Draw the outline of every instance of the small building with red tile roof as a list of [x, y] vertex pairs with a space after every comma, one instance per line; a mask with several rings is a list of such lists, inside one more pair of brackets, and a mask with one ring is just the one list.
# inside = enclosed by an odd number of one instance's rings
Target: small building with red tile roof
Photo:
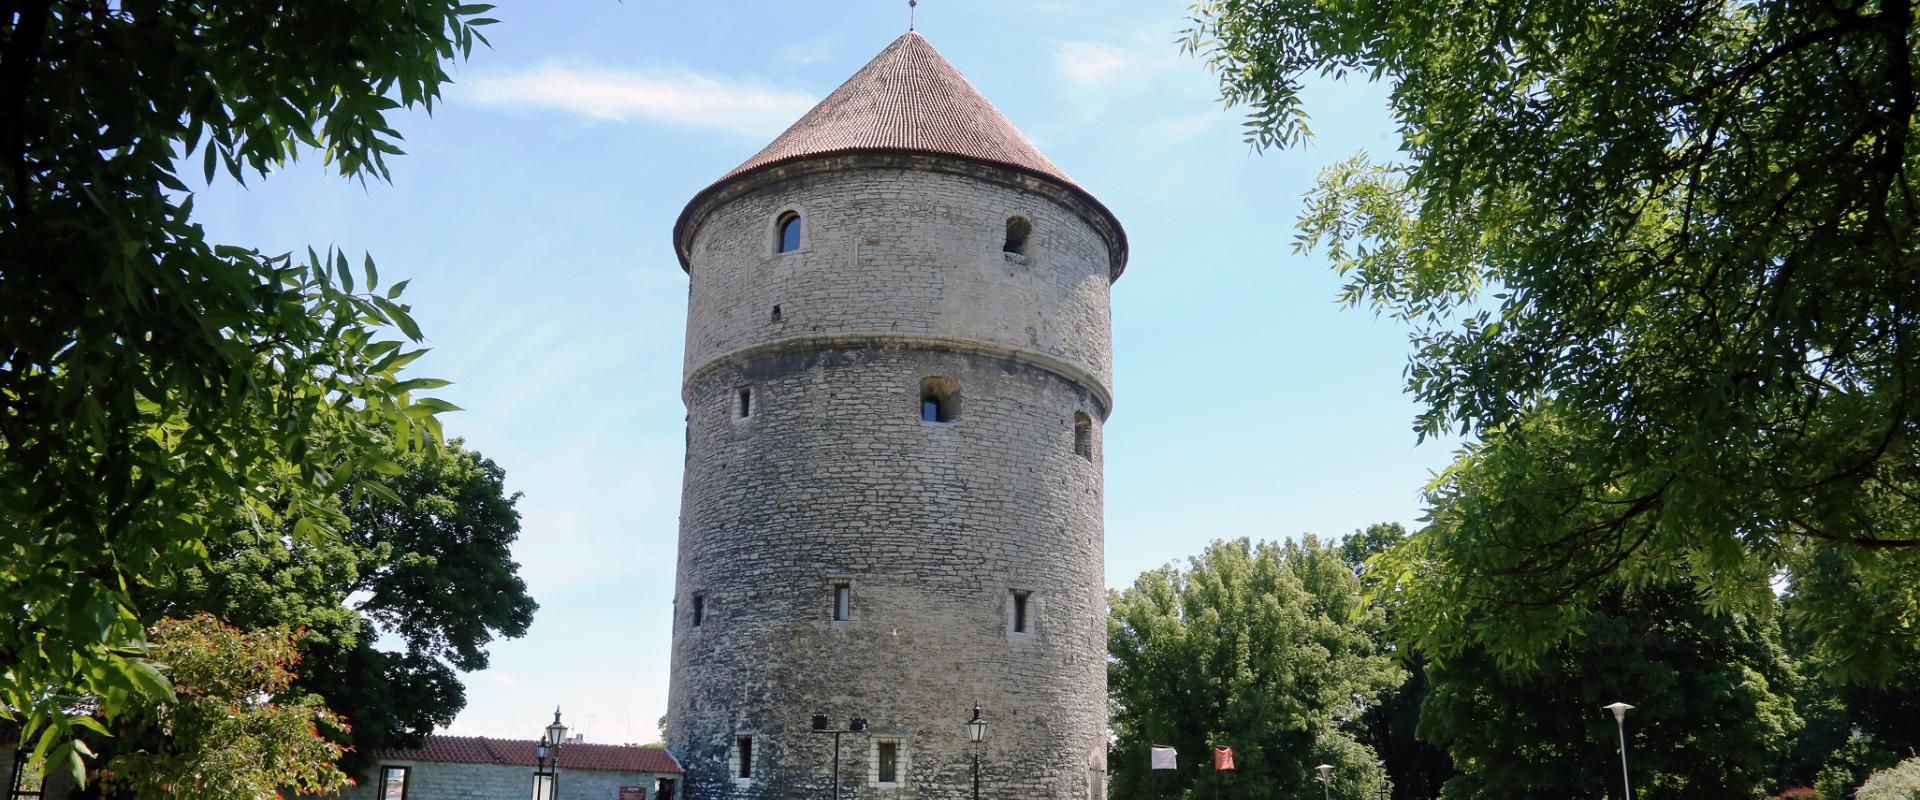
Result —
[[[533, 777], [537, 764], [536, 741], [463, 736], [429, 735], [418, 749], [382, 751], [368, 775], [359, 777], [358, 784], [338, 794], [339, 800], [526, 800], [532, 795]], [[557, 800], [675, 800], [682, 769], [664, 748], [587, 743], [576, 738], [559, 748]]]

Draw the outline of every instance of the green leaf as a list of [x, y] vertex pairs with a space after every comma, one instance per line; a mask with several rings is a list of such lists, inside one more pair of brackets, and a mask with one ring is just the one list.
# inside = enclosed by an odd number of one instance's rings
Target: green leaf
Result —
[[439, 398], [425, 397], [417, 400], [413, 403], [413, 407], [427, 409], [434, 413], [441, 413], [461, 411], [460, 407]]
[[124, 662], [128, 676], [137, 692], [151, 700], [172, 700], [174, 696], [172, 684], [155, 663], [144, 659], [129, 659]]
[[451, 381], [431, 378], [414, 378], [397, 382], [389, 387], [389, 391], [395, 393], [440, 388], [451, 385]]

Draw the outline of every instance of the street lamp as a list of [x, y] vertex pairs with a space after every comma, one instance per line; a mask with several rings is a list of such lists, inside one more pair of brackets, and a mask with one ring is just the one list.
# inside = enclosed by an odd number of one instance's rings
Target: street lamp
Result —
[[562, 723], [560, 710], [557, 706], [553, 722], [546, 727], [542, 738], [536, 745], [537, 768], [533, 776], [532, 800], [555, 800], [557, 796], [557, 771], [560, 751], [568, 728]]
[[811, 717], [811, 729], [814, 734], [829, 734], [833, 736], [833, 789], [832, 800], [840, 800], [840, 735], [863, 732], [867, 730], [867, 721], [860, 717], [851, 718], [846, 729], [831, 729], [828, 717], [823, 714], [816, 714]]
[[973, 708], [971, 719], [965, 723], [965, 729], [969, 741], [973, 746], [973, 800], [979, 800], [980, 794], [980, 750], [986, 731], [987, 723], [982, 717], [982, 711], [977, 701]]
[[1323, 798], [1330, 798], [1330, 775], [1334, 768], [1331, 764], [1323, 764], [1316, 767], [1323, 785]]
[[1624, 720], [1627, 711], [1635, 707], [1622, 702], [1616, 702], [1603, 707], [1612, 712], [1616, 720], [1619, 732], [1620, 749], [1622, 764], [1623, 786], [1627, 800], [1631, 800], [1632, 796], [1627, 765], [1627, 752], [1624, 734]]

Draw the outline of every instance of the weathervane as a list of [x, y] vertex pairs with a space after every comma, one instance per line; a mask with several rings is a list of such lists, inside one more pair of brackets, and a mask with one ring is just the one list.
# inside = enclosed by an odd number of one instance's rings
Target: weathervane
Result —
[[908, 0], [910, 12], [909, 19], [909, 32], [915, 31], [915, 17], [917, 10], [918, 0]]

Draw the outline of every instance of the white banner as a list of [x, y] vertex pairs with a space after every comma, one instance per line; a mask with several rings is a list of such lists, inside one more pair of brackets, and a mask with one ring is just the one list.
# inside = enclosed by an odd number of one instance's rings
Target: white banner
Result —
[[1176, 769], [1176, 750], [1170, 746], [1160, 746], [1156, 745], [1151, 747], [1151, 769], [1157, 770], [1162, 769]]

